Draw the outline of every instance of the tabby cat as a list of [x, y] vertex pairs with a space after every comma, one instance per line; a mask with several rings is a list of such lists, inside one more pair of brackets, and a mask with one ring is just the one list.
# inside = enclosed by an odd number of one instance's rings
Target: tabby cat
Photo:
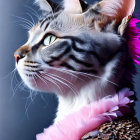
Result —
[[27, 86], [33, 90], [39, 91], [52, 92], [57, 94], [59, 102], [59, 104], [56, 116], [55, 123], [61, 120], [66, 116], [71, 113], [94, 101], [98, 100], [108, 95], [112, 95], [123, 88], [127, 87], [133, 90], [132, 77], [135, 72], [135, 69], [133, 61], [129, 53], [126, 32], [127, 25], [135, 8], [135, 0], [104, 0], [91, 5], [89, 5], [85, 2], [81, 0], [64, 0], [62, 4], [55, 3], [50, 0], [36, 0], [42, 11], [42, 17], [34, 27], [29, 30], [29, 40], [15, 52], [16, 66], [20, 76]]

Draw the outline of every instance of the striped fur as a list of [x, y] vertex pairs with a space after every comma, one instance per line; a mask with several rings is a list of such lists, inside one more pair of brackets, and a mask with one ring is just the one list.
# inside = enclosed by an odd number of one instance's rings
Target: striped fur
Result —
[[[15, 53], [23, 57], [16, 64], [18, 71], [23, 80], [27, 86], [34, 90], [57, 93], [59, 100], [59, 104], [56, 122], [60, 120], [70, 113], [79, 109], [83, 106], [101, 98], [107, 95], [111, 95], [121, 88], [128, 87], [133, 88], [132, 81], [132, 75], [134, 71], [134, 66], [132, 60], [129, 55], [127, 38], [125, 37], [125, 29], [122, 30], [124, 33], [119, 34], [118, 29], [121, 24], [122, 19], [118, 22], [117, 17], [102, 13], [102, 3], [107, 2], [106, 0], [101, 3], [97, 3], [93, 5], [89, 5], [80, 0], [82, 12], [77, 13], [77, 11], [70, 12], [71, 9], [66, 10], [66, 7], [62, 7], [57, 4], [51, 3], [44, 0], [37, 0], [44, 12], [42, 18], [29, 32], [29, 39], [26, 44], [19, 48]], [[56, 36], [56, 40], [48, 46], [44, 46], [44, 39], [51, 35]], [[55, 9], [54, 5], [60, 8]], [[45, 10], [49, 5], [50, 9]], [[125, 15], [124, 17], [130, 15]]]

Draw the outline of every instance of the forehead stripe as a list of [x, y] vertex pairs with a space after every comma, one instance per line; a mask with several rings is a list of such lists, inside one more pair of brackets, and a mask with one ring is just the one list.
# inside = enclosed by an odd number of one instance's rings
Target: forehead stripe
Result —
[[70, 58], [74, 61], [78, 63], [87, 67], [93, 67], [93, 64], [88, 63], [83, 61], [84, 60], [80, 60], [73, 55], [70, 55]]
[[49, 25], [51, 23], [49, 22], [48, 22], [45, 27], [44, 30], [45, 31]]
[[51, 12], [46, 18], [45, 17], [41, 23], [40, 27], [42, 27], [46, 21], [51, 21], [56, 18], [59, 14], [61, 12], [56, 12], [58, 13], [54, 13], [53, 16]]
[[76, 69], [72, 66], [67, 63], [66, 64], [65, 62], [60, 65], [64, 67], [65, 67], [71, 70], [76, 71]]
[[52, 16], [48, 16], [50, 17], [46, 17], [42, 22], [40, 26], [41, 28], [43, 26], [45, 22], [52, 20]]
[[58, 56], [53, 57], [55, 56], [51, 56], [51, 59], [53, 60], [48, 61], [47, 63], [47, 61], [44, 63], [50, 64], [54, 62], [54, 61], [58, 61], [64, 56], [71, 51], [71, 49], [68, 43], [69, 42], [64, 41], [66, 42], [64, 42], [58, 45], [62, 46], [66, 46], [66, 49]]

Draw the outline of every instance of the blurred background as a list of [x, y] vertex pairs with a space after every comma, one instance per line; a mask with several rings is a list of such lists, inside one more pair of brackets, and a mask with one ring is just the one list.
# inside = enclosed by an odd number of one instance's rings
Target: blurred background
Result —
[[[57, 104], [57, 100], [55, 96], [51, 94], [39, 93], [30, 93], [30, 90], [25, 88], [26, 87], [21, 86], [21, 80], [15, 70], [15, 64], [13, 54], [15, 50], [26, 42], [28, 36], [27, 31], [24, 27], [20, 26], [23, 22], [23, 18], [27, 18], [25, 19], [37, 21], [37, 17], [34, 16], [35, 12], [40, 13], [37, 7], [33, 3], [35, 2], [32, 0], [1, 0], [0, 3], [0, 140], [35, 140], [36, 134], [40, 133], [44, 130], [42, 129], [47, 127], [51, 124], [53, 119], [55, 115]], [[134, 78], [135, 84], [135, 88], [139, 100], [136, 104], [136, 109], [137, 113], [136, 115], [140, 122], [140, 108], [139, 110], [140, 102], [140, 68], [137, 67], [138, 73]], [[136, 0], [137, 2], [135, 13], [136, 12], [140, 13], [140, 1]], [[89, 3], [94, 2], [94, 0], [87, 0]], [[27, 14], [30, 13], [33, 17], [33, 19]]]

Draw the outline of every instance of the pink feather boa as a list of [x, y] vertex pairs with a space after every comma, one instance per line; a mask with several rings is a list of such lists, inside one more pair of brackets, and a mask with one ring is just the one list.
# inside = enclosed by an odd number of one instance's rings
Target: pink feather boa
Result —
[[98, 101], [88, 105], [84, 107], [80, 110], [69, 115], [63, 120], [58, 123], [51, 126], [47, 129], [44, 130], [44, 133], [37, 135], [37, 140], [78, 140], [87, 133], [94, 130], [101, 125], [106, 122], [111, 121], [117, 118], [122, 116], [130, 111], [128, 104], [132, 103], [133, 101], [128, 98], [133, 95], [134, 95], [134, 92], [133, 92], [128, 89], [123, 89], [118, 93], [113, 96], [108, 96]]

